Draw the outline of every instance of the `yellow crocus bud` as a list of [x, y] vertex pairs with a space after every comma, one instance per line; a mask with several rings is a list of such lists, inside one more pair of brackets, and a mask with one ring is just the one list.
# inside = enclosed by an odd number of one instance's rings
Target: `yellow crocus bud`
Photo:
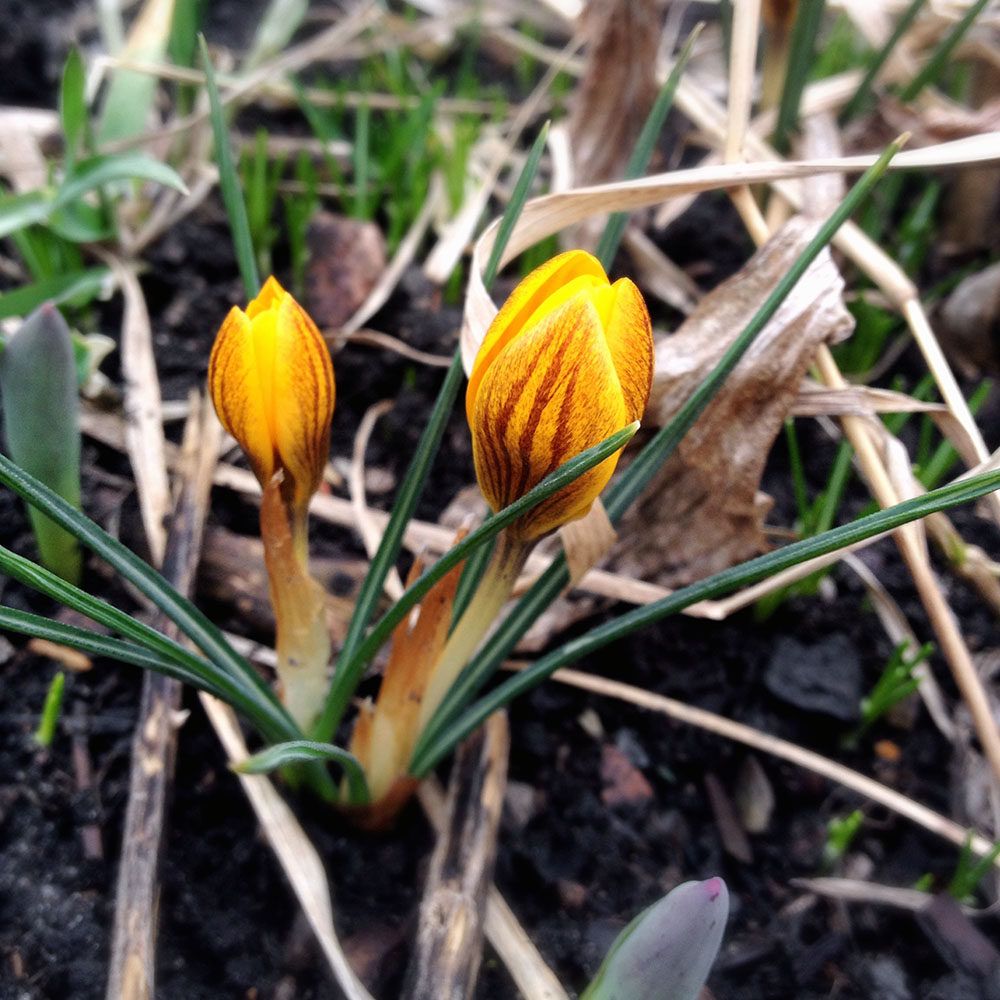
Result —
[[[517, 500], [562, 464], [642, 416], [650, 390], [653, 367], [653, 342], [648, 312], [640, 292], [628, 278], [611, 284], [597, 259], [580, 250], [563, 253], [535, 270], [516, 287], [487, 331], [470, 375], [466, 399], [477, 476], [482, 492], [495, 512]], [[621, 452], [616, 453], [508, 527], [512, 538], [528, 542], [586, 514], [612, 475]]]
[[329, 453], [329, 439], [335, 392], [330, 354], [315, 324], [291, 295], [271, 276], [244, 311], [235, 306], [225, 319], [212, 350], [208, 375], [209, 389], [222, 424], [239, 442], [262, 486], [261, 532], [276, 623], [277, 669], [281, 698], [304, 733], [309, 732], [320, 711], [327, 688], [326, 669], [330, 654], [330, 638], [325, 619], [325, 594], [308, 572], [307, 503], [318, 488]]
[[210, 393], [222, 424], [241, 446], [263, 488], [279, 469], [285, 474], [281, 493], [296, 509], [303, 510], [320, 484], [329, 449], [329, 435], [335, 395], [332, 365], [329, 352], [315, 324], [297, 301], [271, 276], [244, 311], [234, 306], [223, 323], [212, 350], [208, 375]]

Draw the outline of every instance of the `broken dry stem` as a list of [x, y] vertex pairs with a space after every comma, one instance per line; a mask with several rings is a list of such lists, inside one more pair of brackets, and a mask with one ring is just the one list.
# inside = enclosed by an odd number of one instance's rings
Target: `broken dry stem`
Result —
[[433, 855], [422, 902], [414, 947], [401, 996], [402, 1000], [421, 1000], [427, 996], [442, 1000], [466, 1000], [473, 994], [481, 958], [488, 895], [496, 855], [499, 825], [506, 785], [509, 736], [505, 714], [497, 713], [459, 748], [449, 785], [445, 823], [440, 831]]

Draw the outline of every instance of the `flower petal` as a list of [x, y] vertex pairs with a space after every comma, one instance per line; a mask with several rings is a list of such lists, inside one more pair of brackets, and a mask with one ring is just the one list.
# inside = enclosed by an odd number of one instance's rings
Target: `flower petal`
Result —
[[[607, 278], [598, 260], [584, 251], [574, 250], [556, 256], [540, 266], [520, 282], [505, 302], [489, 327], [478, 353], [470, 375], [466, 398], [467, 416], [471, 425], [475, 400], [483, 374], [513, 337], [517, 337], [580, 290], [607, 283]], [[573, 282], [572, 290], [566, 289]]]
[[293, 481], [296, 504], [306, 504], [320, 484], [329, 453], [329, 437], [335, 397], [332, 363], [324, 340], [312, 320], [290, 294], [285, 292], [276, 313], [272, 384], [273, 399], [272, 434], [279, 460]]
[[633, 282], [623, 277], [611, 287], [615, 299], [605, 326], [605, 335], [613, 364], [620, 382], [629, 422], [642, 419], [650, 391], [654, 365], [654, 349], [650, 319], [645, 303], [640, 292]]
[[208, 374], [209, 390], [221, 422], [225, 428], [239, 443], [249, 460], [257, 478], [265, 485], [276, 471], [276, 460], [262, 382], [262, 375], [255, 348], [252, 322], [239, 307], [233, 307], [223, 323], [212, 350]]
[[[495, 511], [509, 505], [570, 458], [600, 442], [631, 421], [598, 315], [588, 293], [582, 291], [520, 336], [512, 338], [482, 374], [472, 421], [474, 458], [481, 489]], [[524, 539], [537, 538], [560, 525], [585, 514], [610, 477], [618, 459], [616, 454], [534, 509], [510, 528], [513, 535]]]

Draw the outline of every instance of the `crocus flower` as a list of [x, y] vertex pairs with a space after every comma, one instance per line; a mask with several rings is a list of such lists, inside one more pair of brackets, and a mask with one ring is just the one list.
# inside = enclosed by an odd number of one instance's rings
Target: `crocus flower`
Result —
[[222, 325], [211, 354], [208, 377], [210, 391], [221, 422], [242, 447], [261, 485], [265, 487], [278, 470], [284, 471], [282, 494], [295, 508], [304, 510], [320, 482], [329, 451], [329, 431], [334, 405], [334, 381], [329, 352], [315, 324], [297, 301], [271, 276], [245, 310], [233, 306]]
[[[471, 370], [466, 399], [477, 476], [482, 492], [495, 512], [515, 501], [563, 463], [641, 417], [651, 388], [653, 349], [650, 320], [640, 292], [628, 278], [611, 284], [597, 259], [583, 251], [571, 251], [555, 257], [531, 273], [515, 289], [489, 327]], [[614, 471], [620, 451], [526, 514], [508, 529], [513, 537], [528, 542], [586, 514]]]
[[327, 686], [326, 669], [330, 653], [330, 638], [325, 619], [325, 596], [308, 571], [307, 516], [308, 502], [320, 484], [329, 449], [329, 434], [334, 402], [333, 370], [328, 350], [314, 322], [272, 276], [244, 311], [235, 306], [225, 319], [212, 350], [208, 375], [209, 387], [220, 421], [240, 444], [262, 486], [261, 533], [276, 623], [277, 670], [281, 697], [301, 729], [307, 733], [318, 716]]

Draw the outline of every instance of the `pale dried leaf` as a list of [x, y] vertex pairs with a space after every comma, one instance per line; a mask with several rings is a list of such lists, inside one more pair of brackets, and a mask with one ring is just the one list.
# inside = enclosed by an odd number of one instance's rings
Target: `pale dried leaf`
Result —
[[569, 126], [577, 184], [588, 184], [621, 177], [656, 95], [655, 67], [662, 12], [661, 0], [588, 0], [580, 25], [587, 38], [587, 58], [583, 75], [577, 84]]
[[[678, 197], [739, 185], [775, 182], [837, 171], [852, 172], [866, 169], [876, 161], [875, 156], [857, 156], [810, 162], [768, 162], [720, 165], [714, 162], [701, 167], [547, 195], [527, 202], [501, 259], [501, 266], [535, 243], [592, 215], [643, 208]], [[500, 220], [494, 220], [476, 241], [466, 300], [461, 343], [464, 368], [469, 372], [484, 334], [497, 310], [482, 282], [482, 274], [496, 238]], [[900, 152], [892, 161], [889, 170], [975, 162], [988, 162], [1000, 159], [1000, 133], [951, 142], [928, 149]], [[852, 256], [877, 252], [880, 266], [888, 267], [889, 259], [849, 223], [842, 227], [838, 236]], [[878, 273], [879, 281], [890, 284], [890, 294], [903, 303], [916, 295], [913, 285], [896, 266], [890, 275]], [[717, 109], [706, 103], [706, 98], [685, 88], [683, 77], [678, 88], [678, 99], [686, 96], [685, 111], [692, 115], [698, 109], [710, 124]], [[800, 199], [798, 189], [782, 186], [782, 193], [796, 204]], [[756, 142], [753, 153], [762, 145]]]
[[944, 404], [924, 401], [892, 390], [862, 385], [849, 385], [842, 387], [827, 386], [806, 378], [799, 386], [799, 393], [789, 415], [808, 417], [851, 415], [868, 416], [877, 413], [926, 413], [935, 414], [948, 412]]
[[603, 559], [612, 548], [617, 538], [615, 530], [599, 497], [594, 501], [589, 512], [583, 518], [567, 523], [558, 530], [566, 556], [570, 579], [570, 586], [575, 586], [591, 568]]
[[[770, 501], [757, 492], [768, 451], [798, 395], [799, 384], [819, 343], [841, 337], [853, 324], [841, 301], [842, 281], [828, 252], [823, 252], [797, 284], [703, 414], [624, 520], [615, 556], [618, 568], [629, 574], [673, 584], [703, 577], [768, 549], [761, 525]], [[792, 221], [735, 276], [708, 295], [675, 334], [658, 342], [653, 386], [644, 424], [659, 426], [667, 423], [710, 371], [757, 310], [816, 230], [799, 218]]]
[[132, 268], [111, 254], [102, 255], [113, 270], [123, 293], [125, 303], [122, 324], [121, 358], [125, 388], [126, 443], [136, 480], [144, 529], [154, 564], [160, 565], [166, 545], [166, 522], [171, 506], [161, 409], [162, 399], [153, 351], [150, 321], [142, 289]]
[[48, 167], [41, 149], [41, 142], [48, 132], [43, 126], [54, 124], [47, 118], [40, 119], [43, 129], [36, 128], [39, 122], [30, 120], [29, 113], [19, 109], [2, 109], [0, 113], [0, 172], [14, 193], [24, 193], [44, 188], [48, 181]]

